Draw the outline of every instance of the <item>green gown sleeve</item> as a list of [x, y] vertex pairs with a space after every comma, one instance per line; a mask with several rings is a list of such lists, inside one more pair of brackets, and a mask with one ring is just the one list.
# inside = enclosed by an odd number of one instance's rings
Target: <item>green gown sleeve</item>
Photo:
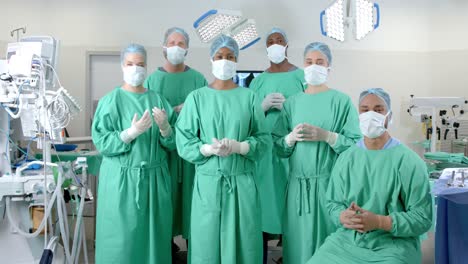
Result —
[[151, 84], [152, 82], [152, 75], [151, 75], [149, 76], [145, 79], [145, 80], [143, 84], [143, 87], [147, 88], [148, 90], [152, 90]]
[[198, 87], [198, 88], [207, 86], [208, 84], [208, 83], [205, 77], [202, 76], [203, 82], [202, 80], [202, 85]]
[[258, 88], [257, 81], [255, 80], [258, 80], [254, 78], [250, 83], [249, 85], [249, 89], [250, 89], [256, 93], [258, 97], [258, 90], [257, 92]]
[[392, 219], [392, 228], [391, 233], [397, 237], [412, 237], [421, 235], [429, 230], [432, 224], [432, 203], [426, 165], [417, 157], [413, 157], [411, 161], [405, 162], [400, 169], [399, 176], [401, 181], [400, 198], [405, 207], [402, 212], [391, 213], [390, 216]]
[[340, 164], [342, 163], [343, 157], [340, 156], [337, 161], [332, 171], [326, 195], [326, 206], [329, 214], [332, 221], [337, 227], [341, 227], [340, 216], [341, 212], [345, 210], [350, 205], [347, 205], [343, 202], [346, 200], [344, 196], [346, 193], [343, 179], [341, 176], [341, 168]]
[[172, 133], [168, 136], [163, 138], [160, 134], [160, 138], [159, 140], [162, 146], [166, 149], [170, 151], [175, 150], [176, 148], [176, 144], [175, 140], [176, 136], [175, 134], [176, 132], [174, 126], [177, 118], [175, 113], [174, 113], [173, 109], [169, 103], [164, 97], [160, 96], [161, 101], [162, 105], [166, 112], [168, 117], [168, 121], [172, 129]]
[[254, 161], [259, 159], [268, 146], [272, 146], [270, 133], [266, 130], [266, 126], [264, 114], [261, 108], [257, 103], [257, 98], [254, 94], [251, 104], [252, 108], [252, 116], [250, 126], [251, 130], [250, 136], [246, 138], [247, 143], [248, 142], [250, 147], [249, 151], [245, 156], [246, 158]]
[[290, 102], [288, 99], [283, 106], [283, 110], [280, 114], [276, 122], [275, 127], [273, 130], [272, 135], [274, 146], [276, 152], [280, 157], [287, 158], [291, 156], [294, 150], [295, 146], [289, 147], [285, 141], [285, 137], [293, 130], [290, 126], [291, 122], [290, 121]]
[[200, 118], [199, 113], [197, 109], [196, 101], [194, 99], [192, 92], [186, 99], [184, 106], [181, 111], [178, 118], [176, 125], [176, 139], [177, 149], [179, 156], [188, 161], [194, 164], [203, 164], [207, 162], [210, 157], [206, 157], [202, 155], [200, 151], [200, 147], [204, 144], [199, 138], [200, 124]]
[[99, 102], [94, 118], [92, 126], [92, 139], [94, 144], [101, 154], [105, 156], [116, 156], [130, 151], [132, 143], [127, 144], [122, 141], [120, 137], [122, 130], [117, 127], [117, 123], [112, 117], [109, 110], [110, 108], [115, 106], [104, 99]]
[[192, 68], [191, 71], [195, 73], [191, 75], [192, 77], [190, 78], [193, 78], [194, 84], [193, 83], [195, 89], [201, 88], [206, 86], [209, 84], [204, 76], [204, 75], [197, 71]]
[[357, 111], [348, 96], [347, 101], [345, 105], [345, 110], [342, 112], [346, 114], [342, 118], [346, 120], [340, 131], [335, 132], [338, 134], [336, 143], [332, 146], [331, 146], [334, 151], [338, 154], [340, 154], [351, 146], [355, 144], [362, 137], [359, 125], [359, 119]]

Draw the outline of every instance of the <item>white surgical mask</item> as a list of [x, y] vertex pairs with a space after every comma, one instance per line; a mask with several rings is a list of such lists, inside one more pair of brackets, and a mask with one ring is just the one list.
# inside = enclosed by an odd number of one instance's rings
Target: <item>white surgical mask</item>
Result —
[[182, 48], [178, 46], [173, 46], [171, 47], [164, 47], [166, 51], [167, 60], [173, 65], [178, 65], [184, 62], [185, 58], [186, 53], [187, 55], [187, 50]]
[[123, 77], [125, 82], [130, 85], [134, 87], [140, 86], [144, 81], [146, 77], [146, 68], [144, 67], [138, 66], [134, 65], [136, 66], [126, 66], [122, 67], [123, 72], [124, 76]]
[[269, 60], [275, 64], [278, 64], [282, 62], [286, 59], [286, 46], [278, 45], [279, 44], [274, 44], [267, 48], [267, 53]]
[[304, 69], [304, 76], [307, 83], [311, 85], [320, 85], [326, 82], [327, 81], [329, 68], [321, 66], [316, 64], [312, 64]]
[[360, 125], [360, 129], [363, 135], [366, 137], [374, 139], [380, 136], [387, 130], [385, 127], [385, 122], [386, 118], [390, 113], [390, 111], [385, 115], [372, 111], [368, 111], [359, 115]]
[[237, 64], [238, 63], [228, 60], [223, 59], [221, 60], [212, 61], [212, 72], [215, 77], [220, 80], [227, 80], [231, 79], [235, 76], [236, 72]]

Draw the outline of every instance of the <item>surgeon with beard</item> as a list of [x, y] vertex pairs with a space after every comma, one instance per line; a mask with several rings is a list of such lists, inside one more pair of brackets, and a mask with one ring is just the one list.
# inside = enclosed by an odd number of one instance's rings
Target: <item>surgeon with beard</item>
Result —
[[[164, 64], [151, 74], [144, 83], [144, 87], [154, 91], [165, 98], [173, 108], [176, 116], [179, 114], [189, 93], [201, 87], [206, 86], [207, 82], [202, 74], [185, 63], [189, 48], [190, 38], [186, 31], [181, 28], [176, 27], [172, 27], [165, 32], [163, 46], [163, 53], [165, 60]], [[178, 156], [177, 151], [168, 152], [168, 163], [172, 181], [172, 199], [174, 212], [173, 221], [173, 236], [181, 235], [188, 240], [190, 231], [190, 217], [191, 201], [194, 175], [195, 171], [194, 165], [184, 160]]]

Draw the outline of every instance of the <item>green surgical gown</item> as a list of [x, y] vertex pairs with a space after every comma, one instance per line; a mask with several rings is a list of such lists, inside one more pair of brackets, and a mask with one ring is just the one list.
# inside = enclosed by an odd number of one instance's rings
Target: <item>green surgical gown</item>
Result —
[[[176, 150], [174, 150], [168, 153], [168, 163], [172, 181], [173, 221], [173, 236], [181, 235], [187, 239], [189, 238], [190, 222], [190, 213], [194, 174], [194, 165], [184, 160], [179, 157]], [[184, 102], [188, 94], [194, 90], [208, 85], [203, 75], [190, 67], [187, 71], [176, 73], [169, 73], [159, 69], [150, 75], [145, 82], [144, 86], [149, 89], [154, 91], [166, 98], [172, 107], [177, 106]]]
[[158, 127], [154, 121], [151, 128], [128, 144], [124, 143], [120, 138], [120, 133], [130, 127], [135, 112], [141, 117], [145, 110], [150, 110], [154, 107], [164, 108], [168, 114], [170, 124], [174, 126], [175, 120], [172, 108], [166, 100], [150, 90], [140, 94], [126, 91], [119, 87], [114, 90], [100, 100], [94, 118], [92, 129], [92, 138], [95, 145], [103, 157], [99, 177], [96, 234], [96, 263], [171, 263], [171, 242], [172, 212], [170, 175], [168, 170], [166, 150], [175, 150], [175, 134], [165, 138], [161, 137]]
[[[327, 208], [332, 221], [339, 227], [336, 232], [330, 235], [322, 246], [307, 264], [337, 263], [360, 263], [405, 263], [410, 264], [421, 263], [420, 236], [430, 229], [432, 222], [432, 207], [427, 170], [424, 162], [411, 150], [402, 144], [393, 148], [382, 150], [367, 150], [354, 146], [340, 156], [333, 171], [327, 193]], [[339, 221], [339, 214], [353, 202], [364, 209], [380, 215], [389, 215], [392, 219], [392, 231], [376, 230], [362, 234], [351, 229], [344, 228]]]
[[[258, 161], [257, 170], [258, 187], [259, 189], [262, 213], [262, 231], [274, 234], [282, 234], [282, 216], [284, 209], [286, 187], [289, 167], [287, 159], [279, 157], [271, 148], [266, 151], [261, 160]], [[287, 98], [304, 90], [304, 74], [302, 69], [298, 69], [289, 72], [275, 73], [264, 72], [251, 81], [250, 87], [257, 95], [260, 105], [263, 100], [268, 94], [275, 93], [281, 93]], [[270, 109], [265, 113], [267, 129], [271, 133], [281, 111], [277, 109]]]
[[[189, 255], [190, 263], [197, 264], [214, 264], [227, 263], [246, 264], [250, 263], [255, 264], [262, 263], [262, 242], [260, 206], [255, 177], [255, 161], [264, 153], [271, 141], [269, 134], [265, 128], [264, 114], [256, 102], [255, 94], [248, 89], [240, 87], [229, 90], [216, 90], [209, 87], [205, 87], [194, 91], [187, 98], [176, 125], [177, 134], [176, 139], [178, 152], [182, 158], [196, 165], [196, 169], [192, 202], [191, 227]], [[248, 142], [250, 149], [246, 155], [233, 154], [227, 157], [220, 157], [216, 156], [206, 157], [200, 153], [200, 147], [204, 144], [211, 144], [213, 138], [220, 139], [226, 138]]]
[[[325, 239], [334, 229], [325, 207], [325, 196], [331, 171], [339, 154], [353, 145], [361, 136], [357, 111], [348, 96], [336, 90], [331, 89], [317, 94], [301, 93], [291, 97], [284, 105], [284, 110], [281, 115], [272, 134], [275, 141], [275, 148], [280, 156], [290, 157], [290, 171], [286, 197], [285, 212], [283, 222], [283, 253], [284, 263], [305, 263], [321, 245]], [[301, 123], [307, 123], [338, 134], [337, 141], [332, 147], [327, 142], [298, 142], [294, 147], [288, 147], [283, 138], [292, 131], [294, 127]]]

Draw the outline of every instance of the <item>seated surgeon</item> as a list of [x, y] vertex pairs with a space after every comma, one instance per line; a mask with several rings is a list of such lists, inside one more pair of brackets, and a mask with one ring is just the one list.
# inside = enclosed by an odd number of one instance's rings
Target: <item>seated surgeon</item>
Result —
[[432, 218], [432, 209], [428, 178], [426, 166], [419, 156], [388, 133], [387, 129], [391, 114], [390, 97], [382, 88], [365, 90], [360, 96], [359, 109], [360, 128], [364, 136], [362, 140], [342, 154], [338, 159], [332, 173], [327, 192], [327, 208], [332, 220], [338, 227], [337, 231], [330, 235], [316, 253], [307, 263], [311, 264], [316, 263], [421, 263], [421, 253], [419, 236], [430, 229]]

